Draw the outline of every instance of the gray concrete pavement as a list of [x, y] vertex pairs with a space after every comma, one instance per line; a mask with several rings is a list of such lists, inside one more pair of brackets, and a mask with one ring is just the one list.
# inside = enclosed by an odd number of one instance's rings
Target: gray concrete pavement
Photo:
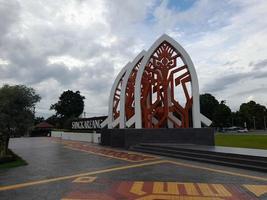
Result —
[[61, 199], [65, 200], [92, 199], [108, 200], [121, 199], [142, 199], [146, 200], [153, 199], [188, 199], [192, 200], [213, 199], [267, 199], [267, 175], [263, 173], [233, 168], [201, 163], [142, 154], [114, 149], [105, 148], [87, 143], [55, 140], [51, 138], [19, 138], [11, 140], [10, 146], [13, 150], [27, 161], [29, 165], [6, 170], [0, 170], [0, 200], [27, 199]]

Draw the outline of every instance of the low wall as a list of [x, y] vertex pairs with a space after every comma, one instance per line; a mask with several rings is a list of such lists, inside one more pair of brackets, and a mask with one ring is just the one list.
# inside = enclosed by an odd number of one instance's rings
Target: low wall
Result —
[[60, 137], [61, 138], [62, 137], [62, 133], [65, 133], [61, 131], [51, 131], [51, 137]]
[[167, 143], [188, 144], [192, 144], [205, 145], [214, 146], [214, 128], [176, 128], [168, 129], [161, 128], [157, 129], [101, 129], [101, 145], [109, 145], [113, 147], [121, 147], [128, 148], [139, 143]]
[[66, 140], [82, 141], [96, 143], [100, 143], [100, 137], [101, 137], [100, 133], [86, 133], [72, 132], [56, 131], [52, 131], [51, 133], [51, 137], [57, 137]]

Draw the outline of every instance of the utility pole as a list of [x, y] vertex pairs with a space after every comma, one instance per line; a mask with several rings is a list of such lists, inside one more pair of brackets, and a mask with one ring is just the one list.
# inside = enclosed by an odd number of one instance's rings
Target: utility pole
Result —
[[253, 116], [254, 128], [255, 131], [256, 129], [255, 120], [255, 116]]

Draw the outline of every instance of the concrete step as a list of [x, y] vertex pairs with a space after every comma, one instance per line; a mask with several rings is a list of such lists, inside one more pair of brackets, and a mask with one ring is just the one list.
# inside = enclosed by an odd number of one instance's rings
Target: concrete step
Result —
[[186, 159], [191, 160], [216, 164], [227, 166], [235, 167], [254, 170], [267, 172], [267, 162], [262, 160], [252, 159], [251, 160], [251, 155], [248, 159], [243, 156], [242, 158], [238, 157], [235, 158], [232, 154], [229, 158], [226, 154], [222, 155], [220, 153], [216, 154], [213, 151], [210, 155], [207, 151], [202, 152], [190, 151], [190, 149], [170, 148], [166, 147], [161, 147], [153, 145], [136, 145], [131, 148], [131, 150], [136, 151], [153, 154], [165, 156], [170, 157]]
[[[228, 158], [232, 158], [237, 159], [237, 158], [256, 161], [261, 161], [267, 163], [267, 151], [265, 150], [250, 149], [242, 148], [220, 147], [207, 146], [195, 145], [188, 145], [160, 144], [142, 143], [137, 146], [148, 147], [154, 147], [158, 148], [176, 150], [188, 152], [195, 153], [199, 154], [200, 152], [202, 154], [226, 156]], [[251, 152], [252, 150], [254, 154], [252, 156]], [[219, 147], [220, 151], [216, 151]], [[242, 152], [239, 151], [241, 150]]]
[[226, 160], [232, 162], [244, 163], [252, 165], [256, 164], [258, 165], [267, 167], [267, 159], [263, 157], [257, 156], [251, 156], [236, 154], [234, 154], [218, 152], [203, 150], [197, 149], [199, 150], [194, 149], [178, 147], [167, 146], [155, 145], [148, 145], [140, 144], [139, 147], [142, 148], [148, 148], [157, 151], [165, 151], [169, 153], [177, 153], [186, 155], [195, 156], [206, 158], [215, 159]]

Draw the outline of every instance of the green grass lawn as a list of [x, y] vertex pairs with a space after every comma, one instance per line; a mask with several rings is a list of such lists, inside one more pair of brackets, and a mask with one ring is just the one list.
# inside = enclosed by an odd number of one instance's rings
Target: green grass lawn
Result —
[[20, 166], [27, 165], [27, 162], [17, 155], [15, 154], [10, 150], [9, 149], [9, 153], [13, 156], [13, 159], [11, 161], [5, 162], [1, 163], [3, 162], [0, 162], [0, 169], [6, 169]]
[[244, 133], [245, 134], [216, 134], [215, 138], [215, 142], [216, 146], [239, 147], [246, 148], [267, 149], [267, 135], [248, 134]]

